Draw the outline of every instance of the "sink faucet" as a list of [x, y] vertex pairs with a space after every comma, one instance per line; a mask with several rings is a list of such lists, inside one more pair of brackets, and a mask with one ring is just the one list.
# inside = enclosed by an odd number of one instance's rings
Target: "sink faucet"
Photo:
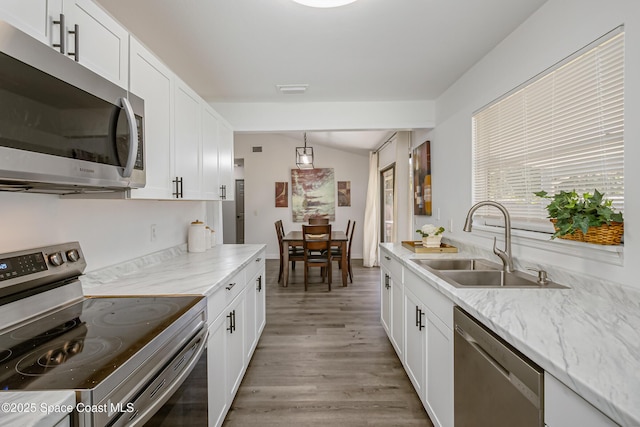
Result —
[[483, 206], [491, 206], [495, 207], [501, 211], [504, 217], [505, 227], [505, 249], [504, 251], [497, 248], [496, 244], [497, 238], [494, 237], [493, 252], [503, 261], [503, 270], [509, 272], [513, 272], [513, 264], [511, 250], [511, 227], [510, 216], [506, 208], [502, 205], [493, 201], [481, 201], [472, 206], [467, 215], [463, 231], [468, 232], [472, 232], [472, 219], [473, 215], [477, 209]]

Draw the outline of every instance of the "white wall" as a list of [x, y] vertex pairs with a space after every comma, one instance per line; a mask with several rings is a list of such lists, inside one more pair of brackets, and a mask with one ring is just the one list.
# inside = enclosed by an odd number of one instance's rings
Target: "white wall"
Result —
[[[70, 241], [79, 241], [88, 263], [87, 271], [91, 271], [160, 250], [186, 243], [188, 226], [191, 221], [205, 218], [204, 202], [163, 201], [62, 199], [55, 195], [0, 193], [0, 253], [8, 252]], [[155, 223], [157, 239], [151, 243], [150, 225]]]
[[470, 235], [461, 231], [465, 216], [472, 203], [472, 174], [471, 117], [473, 112], [621, 24], [625, 24], [625, 232], [624, 259], [619, 264], [602, 261], [597, 253], [583, 257], [582, 251], [559, 241], [555, 242], [534, 243], [525, 238], [514, 238], [514, 255], [519, 258], [532, 260], [541, 264], [566, 268], [635, 287], [640, 287], [634, 260], [640, 259], [640, 188], [636, 184], [640, 179], [640, 170], [635, 164], [640, 157], [640, 121], [636, 119], [640, 114], [640, 3], [636, 0], [550, 0], [445, 92], [436, 102], [436, 128], [430, 132], [413, 133], [413, 147], [427, 139], [431, 139], [434, 213], [440, 208], [441, 221], [430, 218], [415, 218], [415, 223], [436, 222], [448, 228], [450, 219], [453, 223], [451, 235], [460, 239], [469, 239], [488, 248], [493, 236], [475, 232]]
[[[302, 141], [278, 134], [235, 134], [235, 158], [244, 158], [245, 200], [245, 243], [267, 243], [267, 258], [279, 258], [278, 244], [274, 226], [275, 220], [282, 220], [286, 231], [301, 228], [301, 223], [292, 223], [291, 204], [291, 169], [295, 167], [295, 147], [302, 145]], [[334, 227], [344, 230], [349, 219], [357, 221], [352, 248], [352, 258], [362, 258], [362, 229], [368, 177], [368, 156], [355, 154], [313, 144], [314, 152], [314, 166], [320, 168], [333, 168], [336, 181], [351, 181], [351, 207], [338, 207], [336, 202]], [[289, 182], [289, 208], [275, 208], [275, 182]], [[252, 153], [252, 146], [262, 146], [262, 153]]]

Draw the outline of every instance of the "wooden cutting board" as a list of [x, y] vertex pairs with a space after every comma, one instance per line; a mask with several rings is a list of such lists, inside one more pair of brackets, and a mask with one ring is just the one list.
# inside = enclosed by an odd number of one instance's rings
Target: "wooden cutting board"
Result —
[[458, 248], [454, 246], [443, 243], [442, 242], [440, 247], [430, 248], [424, 247], [421, 241], [402, 241], [402, 245], [407, 248], [416, 253], [458, 253]]

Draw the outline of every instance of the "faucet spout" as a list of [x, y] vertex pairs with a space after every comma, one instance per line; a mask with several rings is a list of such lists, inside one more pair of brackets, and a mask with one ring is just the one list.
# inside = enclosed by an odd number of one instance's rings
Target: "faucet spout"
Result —
[[481, 201], [472, 206], [467, 215], [463, 229], [464, 232], [472, 232], [472, 218], [474, 213], [482, 206], [493, 206], [500, 210], [504, 217], [505, 229], [505, 249], [503, 250], [498, 249], [496, 245], [497, 239], [494, 237], [493, 252], [502, 260], [504, 271], [511, 272], [513, 271], [513, 264], [511, 248], [511, 227], [510, 216], [506, 208], [499, 203], [492, 201]]

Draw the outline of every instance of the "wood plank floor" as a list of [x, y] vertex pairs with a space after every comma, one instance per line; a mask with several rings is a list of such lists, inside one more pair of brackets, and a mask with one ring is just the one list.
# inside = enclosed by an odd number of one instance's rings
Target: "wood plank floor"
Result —
[[353, 260], [354, 283], [345, 288], [341, 286], [340, 269], [334, 267], [332, 292], [327, 292], [327, 283], [322, 283], [317, 268], [313, 270], [312, 283], [308, 291], [304, 291], [302, 262], [291, 275], [289, 287], [283, 288], [277, 282], [278, 260], [267, 260], [267, 324], [240, 388], [224, 423], [225, 427], [242, 426], [433, 426], [379, 322], [379, 268], [363, 268], [361, 260]]

